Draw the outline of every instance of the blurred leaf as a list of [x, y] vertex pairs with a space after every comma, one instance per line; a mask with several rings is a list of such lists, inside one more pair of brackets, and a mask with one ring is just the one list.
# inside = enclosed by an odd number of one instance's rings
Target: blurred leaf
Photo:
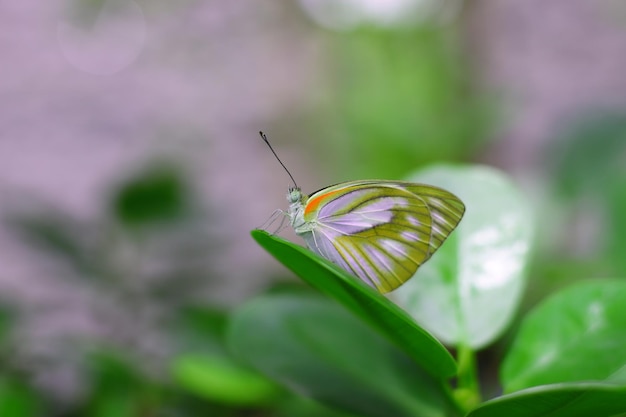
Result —
[[535, 305], [546, 298], [546, 294], [554, 293], [579, 281], [587, 280], [591, 277], [598, 276], [611, 276], [611, 271], [607, 266], [605, 260], [591, 260], [579, 257], [570, 256], [566, 257], [562, 256], [556, 256], [552, 253], [537, 253], [537, 255], [533, 260], [528, 276], [537, 278], [529, 280], [529, 285], [524, 294], [524, 304], [531, 306]]
[[363, 417], [354, 414], [324, 406], [321, 404], [308, 398], [293, 396], [291, 396], [275, 406], [272, 416], [279, 417], [353, 417]]
[[42, 411], [41, 402], [34, 392], [20, 384], [6, 379], [0, 379], [0, 416], [5, 417], [36, 417], [40, 416]]
[[610, 198], [608, 211], [610, 219], [608, 234], [608, 239], [609, 243], [607, 253], [619, 274], [626, 276], [626, 240], [626, 175], [624, 175], [621, 182], [614, 184]]
[[466, 205], [466, 213], [457, 229], [432, 258], [417, 271], [416, 276], [392, 293], [391, 297], [418, 321], [444, 342], [453, 345], [463, 344], [475, 348], [480, 348], [491, 342], [507, 328], [513, 318], [525, 284], [525, 268], [531, 244], [533, 221], [529, 205], [518, 189], [501, 173], [491, 168], [476, 166], [434, 166], [417, 172], [408, 178], [412, 181], [439, 186], [456, 194]]
[[337, 154], [342, 166], [347, 166], [353, 175], [365, 177], [401, 177], [416, 166], [444, 159], [456, 159], [466, 154], [484, 140], [491, 116], [486, 101], [472, 90], [457, 46], [448, 31], [436, 30], [387, 31], [371, 29], [341, 35], [337, 40], [336, 61], [338, 65], [336, 86], [330, 107], [331, 115], [339, 118], [336, 123], [345, 126], [346, 136], [342, 141], [330, 136], [327, 144], [333, 151], [324, 153], [330, 155]]
[[115, 390], [120, 389], [124, 390], [131, 389], [141, 382], [142, 379], [138, 371], [114, 352], [101, 351], [91, 355], [90, 360], [91, 370], [97, 381], [100, 389], [110, 389]]
[[91, 231], [88, 225], [79, 223], [69, 216], [51, 207], [44, 206], [32, 213], [19, 213], [10, 215], [8, 219], [11, 228], [27, 243], [52, 255], [58, 256], [69, 263], [77, 272], [89, 275], [96, 267], [96, 262], [91, 253], [88, 238]]
[[626, 387], [609, 384], [586, 382], [572, 384], [560, 384], [537, 387], [521, 391], [494, 399], [485, 403], [468, 414], [467, 417], [603, 417], [610, 417], [626, 413]]
[[179, 341], [184, 343], [185, 349], [191, 349], [195, 350], [200, 349], [204, 352], [220, 353], [225, 351], [223, 344], [228, 322], [228, 316], [226, 312], [211, 308], [195, 306], [188, 306], [180, 312], [179, 320], [176, 323], [176, 336]]
[[228, 315], [223, 311], [203, 306], [188, 306], [183, 313], [187, 323], [194, 328], [205, 333], [220, 336], [224, 336], [227, 326]]
[[577, 284], [554, 295], [534, 309], [524, 320], [512, 346], [502, 365], [501, 376], [505, 391], [509, 392], [544, 384], [589, 380], [602, 381], [608, 380], [626, 385], [626, 376], [624, 372], [626, 365], [626, 311], [626, 280], [599, 280]]
[[419, 326], [403, 311], [379, 293], [342, 269], [306, 249], [260, 230], [253, 230], [252, 235], [255, 240], [279, 261], [302, 279], [321, 292], [338, 300], [351, 311], [380, 331], [433, 375], [440, 378], [451, 377], [456, 371], [456, 366], [449, 352], [433, 337]]
[[254, 372], [246, 369], [224, 356], [215, 356], [192, 354], [186, 354], [175, 359], [172, 365], [173, 375], [178, 384], [191, 392], [208, 399], [221, 403], [240, 407], [266, 405], [274, 401], [281, 391], [270, 381]]
[[113, 210], [115, 215], [120, 222], [129, 226], [139, 226], [172, 221], [182, 217], [189, 205], [187, 185], [179, 171], [172, 167], [159, 165], [145, 170], [121, 186], [121, 188], [113, 198]]
[[90, 415], [94, 417], [135, 417], [138, 412], [138, 407], [135, 398], [127, 393], [120, 392], [112, 393], [110, 392], [105, 395], [101, 395], [98, 402], [93, 407]]
[[13, 323], [13, 313], [4, 307], [0, 306], [0, 346], [1, 346], [10, 330]]
[[[626, 207], [626, 153], [626, 111], [622, 110], [589, 111], [580, 115], [575, 122], [568, 125], [548, 150], [547, 154], [550, 159], [549, 165], [554, 167], [554, 179], [557, 190], [569, 200], [576, 200], [577, 205], [569, 206], [582, 212], [583, 220], [595, 220], [601, 227], [600, 242], [593, 241], [594, 234], [585, 233], [575, 236], [575, 241], [585, 242], [584, 246], [596, 249], [592, 254], [604, 261], [614, 274], [626, 274], [626, 259], [623, 255], [626, 250], [626, 221], [623, 214]], [[565, 238], [571, 238], [571, 234], [567, 234]], [[594, 276], [603, 275], [595, 272]]]
[[558, 189], [565, 195], [571, 197], [580, 196], [583, 192], [604, 193], [611, 189], [612, 183], [617, 180], [622, 182], [626, 171], [624, 163], [626, 159], [626, 113], [620, 112], [589, 112], [578, 117], [575, 123], [568, 124], [566, 129], [557, 140], [551, 142], [551, 147], [546, 153], [550, 159], [548, 166], [555, 166], [555, 177]]
[[112, 352], [102, 351], [92, 355], [90, 359], [92, 383], [93, 387], [92, 396], [86, 407], [86, 414], [95, 417], [135, 417], [143, 410], [149, 410], [152, 406], [152, 384], [141, 376], [135, 368]]
[[245, 305], [235, 313], [230, 330], [229, 343], [235, 353], [260, 371], [294, 392], [321, 402], [362, 416], [383, 417], [391, 416], [398, 417], [434, 417], [453, 416], [453, 406], [442, 381], [434, 378], [410, 360], [386, 340], [344, 309], [328, 300], [310, 296], [281, 294], [261, 297]]

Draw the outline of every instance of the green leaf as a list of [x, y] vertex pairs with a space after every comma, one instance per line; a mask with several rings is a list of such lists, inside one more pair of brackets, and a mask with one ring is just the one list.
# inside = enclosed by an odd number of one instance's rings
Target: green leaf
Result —
[[173, 335], [180, 346], [184, 346], [187, 351], [195, 351], [206, 352], [212, 354], [226, 354], [224, 343], [225, 334], [228, 324], [228, 316], [227, 312], [215, 307], [204, 306], [188, 305], [181, 309], [177, 318], [172, 327]]
[[227, 357], [203, 354], [186, 354], [175, 359], [172, 365], [172, 371], [175, 379], [182, 387], [200, 396], [224, 404], [244, 406], [259, 405], [271, 403], [281, 391], [270, 381], [254, 372], [244, 368]]
[[626, 251], [626, 216], [623, 215], [626, 208], [626, 172], [624, 160], [626, 149], [626, 112], [622, 109], [593, 109], [582, 113], [563, 129], [546, 150], [546, 160], [553, 169], [552, 177], [557, 192], [562, 195], [567, 202], [569, 211], [576, 210], [590, 217], [605, 228], [595, 236], [591, 236], [591, 242], [588, 247], [597, 248], [597, 253], [590, 253], [596, 257], [606, 257], [615, 272], [621, 275], [626, 273], [626, 259], [623, 255]]
[[278, 260], [302, 279], [323, 293], [336, 299], [354, 313], [379, 330], [434, 376], [444, 378], [454, 375], [456, 371], [454, 359], [444, 347], [426, 331], [420, 327], [403, 311], [379, 293], [337, 266], [306, 249], [260, 230], [254, 230], [251, 234], [255, 240]]
[[54, 207], [46, 204], [27, 212], [10, 213], [8, 220], [10, 228], [29, 245], [50, 255], [58, 256], [63, 261], [68, 262], [70, 266], [83, 275], [89, 275], [97, 269], [97, 261], [92, 254], [90, 241], [93, 231], [89, 225], [78, 222], [68, 214], [60, 211]]
[[97, 402], [94, 403], [90, 411], [91, 415], [95, 417], [135, 417], [140, 407], [136, 397], [123, 392], [107, 392], [107, 393], [99, 397]]
[[7, 308], [0, 304], [0, 346], [2, 346], [13, 325], [14, 317], [14, 313]]
[[409, 177], [410, 181], [435, 185], [455, 193], [466, 205], [466, 212], [457, 229], [432, 258], [419, 269], [415, 276], [392, 294], [392, 299], [407, 311], [420, 323], [445, 343], [452, 345], [465, 345], [477, 349], [491, 342], [505, 330], [513, 318], [525, 284], [525, 268], [531, 244], [533, 221], [528, 203], [524, 197], [505, 175], [492, 168], [477, 166], [439, 166], [422, 170]]
[[32, 390], [19, 383], [5, 379], [0, 379], [0, 416], [5, 417], [33, 417], [40, 416], [43, 408], [40, 400]]
[[233, 315], [229, 336], [229, 344], [237, 355], [257, 369], [295, 393], [312, 398], [324, 404], [366, 417], [448, 417], [456, 415], [451, 411], [454, 406], [448, 395], [442, 381], [433, 377], [412, 361], [396, 347], [360, 320], [335, 303], [318, 296], [290, 294], [274, 294], [261, 297], [245, 305]]
[[487, 402], [468, 414], [467, 417], [603, 417], [610, 417], [626, 413], [626, 387], [603, 383], [584, 382], [575, 384], [561, 384], [537, 387], [503, 396]]
[[99, 350], [89, 356], [89, 369], [91, 376], [92, 393], [85, 405], [82, 414], [97, 417], [134, 417], [142, 410], [148, 413], [151, 408], [157, 406], [153, 391], [155, 389], [150, 380], [144, 378], [137, 368], [119, 353], [115, 351]]
[[546, 151], [546, 159], [554, 170], [553, 177], [560, 192], [565, 196], [570, 198], [579, 197], [589, 192], [599, 197], [611, 190], [613, 183], [622, 182], [624, 164], [623, 155], [626, 138], [626, 114], [623, 110], [619, 111], [605, 111], [595, 110], [582, 113], [576, 118], [574, 123], [567, 124], [556, 140], [550, 141], [550, 145]]
[[189, 206], [189, 191], [182, 173], [172, 166], [156, 165], [140, 173], [122, 186], [113, 197], [113, 211], [117, 219], [123, 224], [129, 226], [144, 226], [177, 220], [184, 216]]
[[348, 417], [363, 417], [357, 415], [325, 406], [316, 401], [307, 398], [296, 396], [285, 397], [283, 401], [273, 407], [272, 412], [272, 417]]
[[620, 275], [626, 275], [626, 258], [624, 255], [626, 252], [626, 216], [623, 215], [626, 213], [626, 177], [621, 175], [622, 182], [615, 181], [609, 197], [608, 217], [608, 223], [607, 237], [609, 242], [607, 252]]
[[510, 351], [503, 362], [501, 379], [506, 391], [510, 392], [537, 385], [585, 380], [603, 381], [608, 380], [626, 385], [626, 314], [626, 280], [600, 280], [576, 284], [558, 293], [539, 305], [524, 319]]
[[[470, 88], [463, 58], [445, 30], [432, 29], [391, 31], [368, 28], [342, 35], [338, 40], [335, 61], [338, 66], [333, 94], [324, 117], [324, 126], [335, 125], [324, 137], [328, 158], [336, 157], [343, 170], [349, 170], [355, 177], [384, 178], [396, 178], [423, 164], [439, 160], [459, 159], [490, 136], [484, 134], [493, 119], [490, 106], [485, 97], [475, 94], [478, 90]], [[341, 140], [337, 140], [337, 131], [341, 132]]]

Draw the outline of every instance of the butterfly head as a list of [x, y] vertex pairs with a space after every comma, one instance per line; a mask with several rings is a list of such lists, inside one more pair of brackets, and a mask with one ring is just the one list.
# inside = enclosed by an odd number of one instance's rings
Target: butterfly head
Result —
[[305, 200], [305, 197], [301, 191], [299, 187], [289, 187], [289, 189], [287, 195], [287, 201], [291, 204], [302, 202]]

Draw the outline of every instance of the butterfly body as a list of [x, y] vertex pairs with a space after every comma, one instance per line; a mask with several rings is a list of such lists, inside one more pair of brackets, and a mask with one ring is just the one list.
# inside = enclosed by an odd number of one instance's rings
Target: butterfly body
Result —
[[453, 194], [433, 186], [397, 181], [375, 180], [363, 180], [343, 183], [324, 188], [306, 197], [298, 187], [290, 188], [286, 198], [290, 204], [287, 214], [296, 233], [304, 239], [309, 249], [355, 275], [369, 285], [384, 293], [395, 289], [414, 275], [420, 265], [430, 257], [457, 225], [463, 215], [465, 208], [462, 202]]

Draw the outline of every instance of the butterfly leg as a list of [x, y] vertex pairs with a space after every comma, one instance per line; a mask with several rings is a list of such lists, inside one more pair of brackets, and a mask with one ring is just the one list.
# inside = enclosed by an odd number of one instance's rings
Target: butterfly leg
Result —
[[277, 234], [278, 234], [288, 226], [288, 222], [287, 224], [286, 221], [289, 217], [287, 213], [286, 212], [282, 212], [283, 215], [281, 219], [280, 223], [278, 227], [272, 234], [276, 235]]
[[271, 215], [266, 222], [265, 222], [260, 226], [256, 228], [269, 232], [269, 228], [280, 218], [280, 222], [278, 226], [274, 231], [269, 233], [276, 234], [286, 227], [285, 222], [286, 218], [288, 217], [288, 213], [280, 209], [276, 209]]

